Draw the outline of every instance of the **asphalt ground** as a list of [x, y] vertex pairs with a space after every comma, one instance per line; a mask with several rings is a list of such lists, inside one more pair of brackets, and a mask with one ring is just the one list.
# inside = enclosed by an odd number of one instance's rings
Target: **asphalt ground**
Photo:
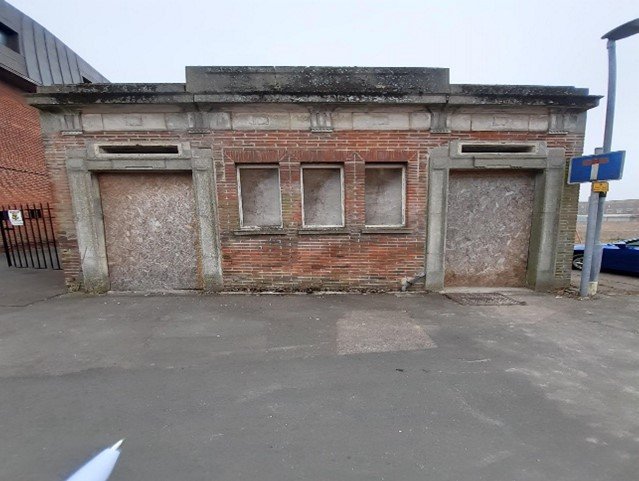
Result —
[[[603, 294], [592, 301], [519, 290], [502, 292], [525, 305], [464, 306], [440, 294], [389, 295], [224, 295], [206, 296], [56, 295], [53, 289], [12, 304], [3, 301], [0, 319], [0, 480], [62, 480], [91, 455], [125, 437], [121, 459], [110, 481], [155, 480], [438, 480], [543, 481], [636, 480], [639, 466], [639, 296]], [[2, 284], [17, 285], [24, 282], [38, 292], [38, 276], [22, 273], [22, 281], [3, 271]]]

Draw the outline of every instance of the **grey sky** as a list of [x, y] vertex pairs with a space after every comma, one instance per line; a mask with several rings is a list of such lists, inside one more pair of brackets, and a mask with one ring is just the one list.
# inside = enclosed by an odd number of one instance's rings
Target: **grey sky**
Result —
[[[15, 6], [45, 26], [113, 82], [184, 82], [184, 65], [312, 65], [449, 67], [452, 82], [459, 83], [576, 85], [590, 88], [591, 93], [603, 95], [606, 91], [606, 48], [601, 36], [614, 27], [639, 16], [639, 2], [635, 0], [511, 0], [394, 0], [390, 1], [332, 0], [231, 0], [227, 1], [163, 0], [8, 0]], [[618, 100], [613, 149], [627, 150], [625, 178], [611, 185], [610, 199], [639, 198], [639, 39], [638, 35], [618, 42]], [[604, 110], [603, 105], [589, 114], [585, 152], [590, 153], [602, 143]], [[582, 199], [587, 198], [587, 189], [582, 187]]]

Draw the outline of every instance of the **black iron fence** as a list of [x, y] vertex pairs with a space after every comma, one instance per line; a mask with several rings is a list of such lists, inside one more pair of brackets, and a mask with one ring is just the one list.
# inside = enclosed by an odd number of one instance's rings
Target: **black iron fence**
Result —
[[0, 218], [3, 250], [9, 267], [47, 269], [61, 269], [53, 225], [53, 216], [49, 203], [29, 204], [0, 205]]

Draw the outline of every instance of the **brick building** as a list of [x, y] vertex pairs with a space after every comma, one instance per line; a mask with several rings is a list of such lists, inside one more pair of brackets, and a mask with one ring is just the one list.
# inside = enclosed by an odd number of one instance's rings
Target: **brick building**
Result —
[[4, 1], [0, 1], [0, 205], [8, 205], [52, 201], [52, 194], [45, 164], [38, 110], [28, 105], [23, 97], [25, 93], [35, 92], [38, 85], [69, 84], [87, 82], [107, 82], [106, 79], [42, 26]]
[[316, 289], [397, 290], [408, 284], [417, 289], [438, 289], [449, 286], [529, 286], [540, 290], [566, 286], [569, 281], [579, 187], [565, 185], [567, 159], [582, 152], [586, 113], [600, 99], [574, 87], [498, 86], [450, 84], [447, 69], [409, 68], [187, 67], [185, 84], [120, 84], [41, 87], [28, 101], [41, 110], [46, 160], [56, 191], [64, 269], [69, 287], [95, 291], [189, 289], [220, 290], [263, 289], [295, 290]]

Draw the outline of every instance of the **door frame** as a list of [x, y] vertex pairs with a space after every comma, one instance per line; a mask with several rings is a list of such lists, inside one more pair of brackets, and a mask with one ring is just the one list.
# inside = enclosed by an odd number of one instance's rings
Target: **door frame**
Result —
[[[113, 142], [88, 142], [86, 148], [78, 148], [69, 153], [66, 163], [69, 191], [73, 207], [77, 241], [81, 256], [82, 281], [84, 290], [92, 292], [105, 292], [110, 290], [110, 285], [101, 197], [97, 174], [110, 172], [117, 173], [150, 173], [191, 172], [194, 192], [195, 211], [198, 227], [199, 262], [201, 266], [201, 280], [204, 291], [219, 291], [222, 287], [222, 282], [219, 233], [217, 227], [217, 202], [214, 165], [211, 148], [192, 149], [188, 142], [140, 142], [136, 140], [135, 145], [177, 145], [178, 153], [174, 155], [154, 154], [134, 155], [111, 155], [102, 153], [100, 148]], [[125, 140], [116, 145], [128, 144]]]
[[[555, 262], [558, 244], [559, 213], [563, 189], [566, 163], [564, 148], [548, 148], [545, 141], [502, 142], [487, 142], [454, 140], [447, 145], [430, 150], [428, 181], [425, 262], [425, 289], [438, 291], [444, 289], [445, 265], [445, 252], [450, 171], [455, 169], [464, 170], [526, 170], [535, 172], [534, 198], [526, 277], [526, 286], [538, 290], [547, 290], [555, 287]], [[464, 149], [464, 147], [481, 145], [483, 149]], [[495, 146], [495, 152], [490, 152], [490, 146]], [[469, 153], [464, 150], [484, 150]], [[514, 152], [503, 152], [511, 147]]]

